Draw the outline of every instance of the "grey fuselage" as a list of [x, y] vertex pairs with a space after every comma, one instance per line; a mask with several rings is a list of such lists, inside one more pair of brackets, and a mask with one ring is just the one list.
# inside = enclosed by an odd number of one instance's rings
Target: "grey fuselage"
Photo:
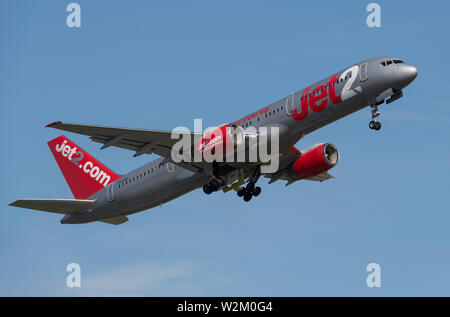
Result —
[[[414, 66], [404, 63], [392, 63], [399, 58], [387, 57], [380, 57], [364, 61], [347, 68], [275, 102], [266, 107], [265, 113], [254, 116], [250, 115], [234, 122], [246, 129], [251, 126], [255, 128], [275, 126], [279, 128], [279, 152], [283, 152], [294, 145], [303, 136], [367, 106], [378, 103], [391, 95], [393, 91], [400, 91], [414, 80], [417, 75], [417, 70]], [[96, 201], [88, 212], [64, 216], [61, 223], [84, 223], [119, 216], [128, 215], [160, 205], [198, 188], [209, 182], [209, 175], [201, 171], [195, 172], [185, 169], [163, 158], [159, 158], [123, 176], [107, 187], [88, 198]], [[334, 83], [333, 87], [335, 95], [342, 97], [340, 102], [333, 103], [328, 91], [326, 107], [320, 111], [313, 111], [308, 105], [308, 113], [306, 117], [300, 120], [294, 120], [291, 110], [295, 110], [300, 114], [302, 96], [307, 88], [311, 94], [315, 88], [323, 85], [326, 90], [333, 76], [343, 79]], [[390, 65], [382, 66], [381, 62], [391, 61]]]

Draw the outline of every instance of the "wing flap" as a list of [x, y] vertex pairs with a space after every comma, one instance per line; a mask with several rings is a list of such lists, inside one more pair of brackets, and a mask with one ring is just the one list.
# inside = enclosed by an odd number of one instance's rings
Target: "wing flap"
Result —
[[128, 221], [129, 220], [128, 217], [124, 216], [116, 216], [118, 217], [114, 217], [101, 220], [99, 221], [106, 223], [115, 225], [119, 225], [123, 223]]
[[323, 172], [323, 173], [318, 174], [308, 178], [304, 178], [307, 180], [323, 182], [324, 181], [335, 177], [327, 172]]
[[8, 204], [11, 206], [30, 209], [48, 212], [62, 214], [71, 214], [77, 212], [84, 211], [90, 208], [96, 200], [88, 200], [66, 199], [20, 199]]

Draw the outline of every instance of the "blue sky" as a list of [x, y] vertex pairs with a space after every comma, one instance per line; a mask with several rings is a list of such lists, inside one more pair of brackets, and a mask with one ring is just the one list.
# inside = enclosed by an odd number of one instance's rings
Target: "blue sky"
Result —
[[[450, 126], [448, 41], [450, 4], [443, 1], [380, 1], [382, 28], [368, 28], [365, 23], [367, 1], [159, 1], [80, 1], [82, 28], [70, 29], [65, 25], [67, 0], [39, 1], [0, 1], [0, 81], [1, 137], [0, 246], [0, 295], [37, 295], [240, 296], [411, 296], [450, 295], [450, 222], [448, 173]], [[362, 60], [382, 55], [396, 55], [419, 68], [419, 76], [404, 92], [404, 98], [380, 108], [383, 127], [379, 133], [368, 129], [370, 109], [362, 110], [305, 137], [297, 146], [301, 149], [322, 141], [336, 144], [342, 157], [332, 172], [336, 179], [322, 183], [302, 181], [285, 188], [282, 182], [269, 185], [262, 180], [263, 193], [247, 204], [233, 194], [205, 195], [199, 190], [154, 209], [132, 215], [128, 223], [118, 226], [96, 223], [81, 225], [60, 225], [58, 215], [7, 207], [16, 198], [73, 198], [45, 142], [60, 134], [43, 126], [55, 120], [80, 123], [169, 130], [179, 125], [193, 128], [193, 118], [203, 118], [205, 127], [235, 120], [311, 83]], [[112, 148], [102, 151], [86, 137], [66, 133], [68, 137], [118, 173], [125, 173], [156, 157], [133, 158], [131, 152]], [[72, 262], [81, 264], [82, 288], [72, 290], [66, 286], [66, 265]], [[381, 288], [367, 288], [365, 267], [373, 261], [381, 265]]]

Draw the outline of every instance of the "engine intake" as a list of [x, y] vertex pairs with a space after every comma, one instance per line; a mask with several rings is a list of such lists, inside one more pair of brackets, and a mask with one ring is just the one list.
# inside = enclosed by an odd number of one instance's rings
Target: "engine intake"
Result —
[[292, 176], [302, 179], [317, 175], [327, 171], [336, 165], [339, 159], [339, 154], [337, 149], [335, 145], [328, 143], [316, 145], [302, 152], [302, 155], [293, 163], [291, 172], [295, 175]]

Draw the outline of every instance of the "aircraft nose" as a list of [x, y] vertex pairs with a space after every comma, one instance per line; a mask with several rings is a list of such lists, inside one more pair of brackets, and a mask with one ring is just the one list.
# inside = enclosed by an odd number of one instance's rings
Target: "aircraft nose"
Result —
[[416, 78], [418, 74], [418, 70], [415, 66], [407, 64], [401, 67], [401, 76], [404, 86], [408, 85], [409, 84]]

